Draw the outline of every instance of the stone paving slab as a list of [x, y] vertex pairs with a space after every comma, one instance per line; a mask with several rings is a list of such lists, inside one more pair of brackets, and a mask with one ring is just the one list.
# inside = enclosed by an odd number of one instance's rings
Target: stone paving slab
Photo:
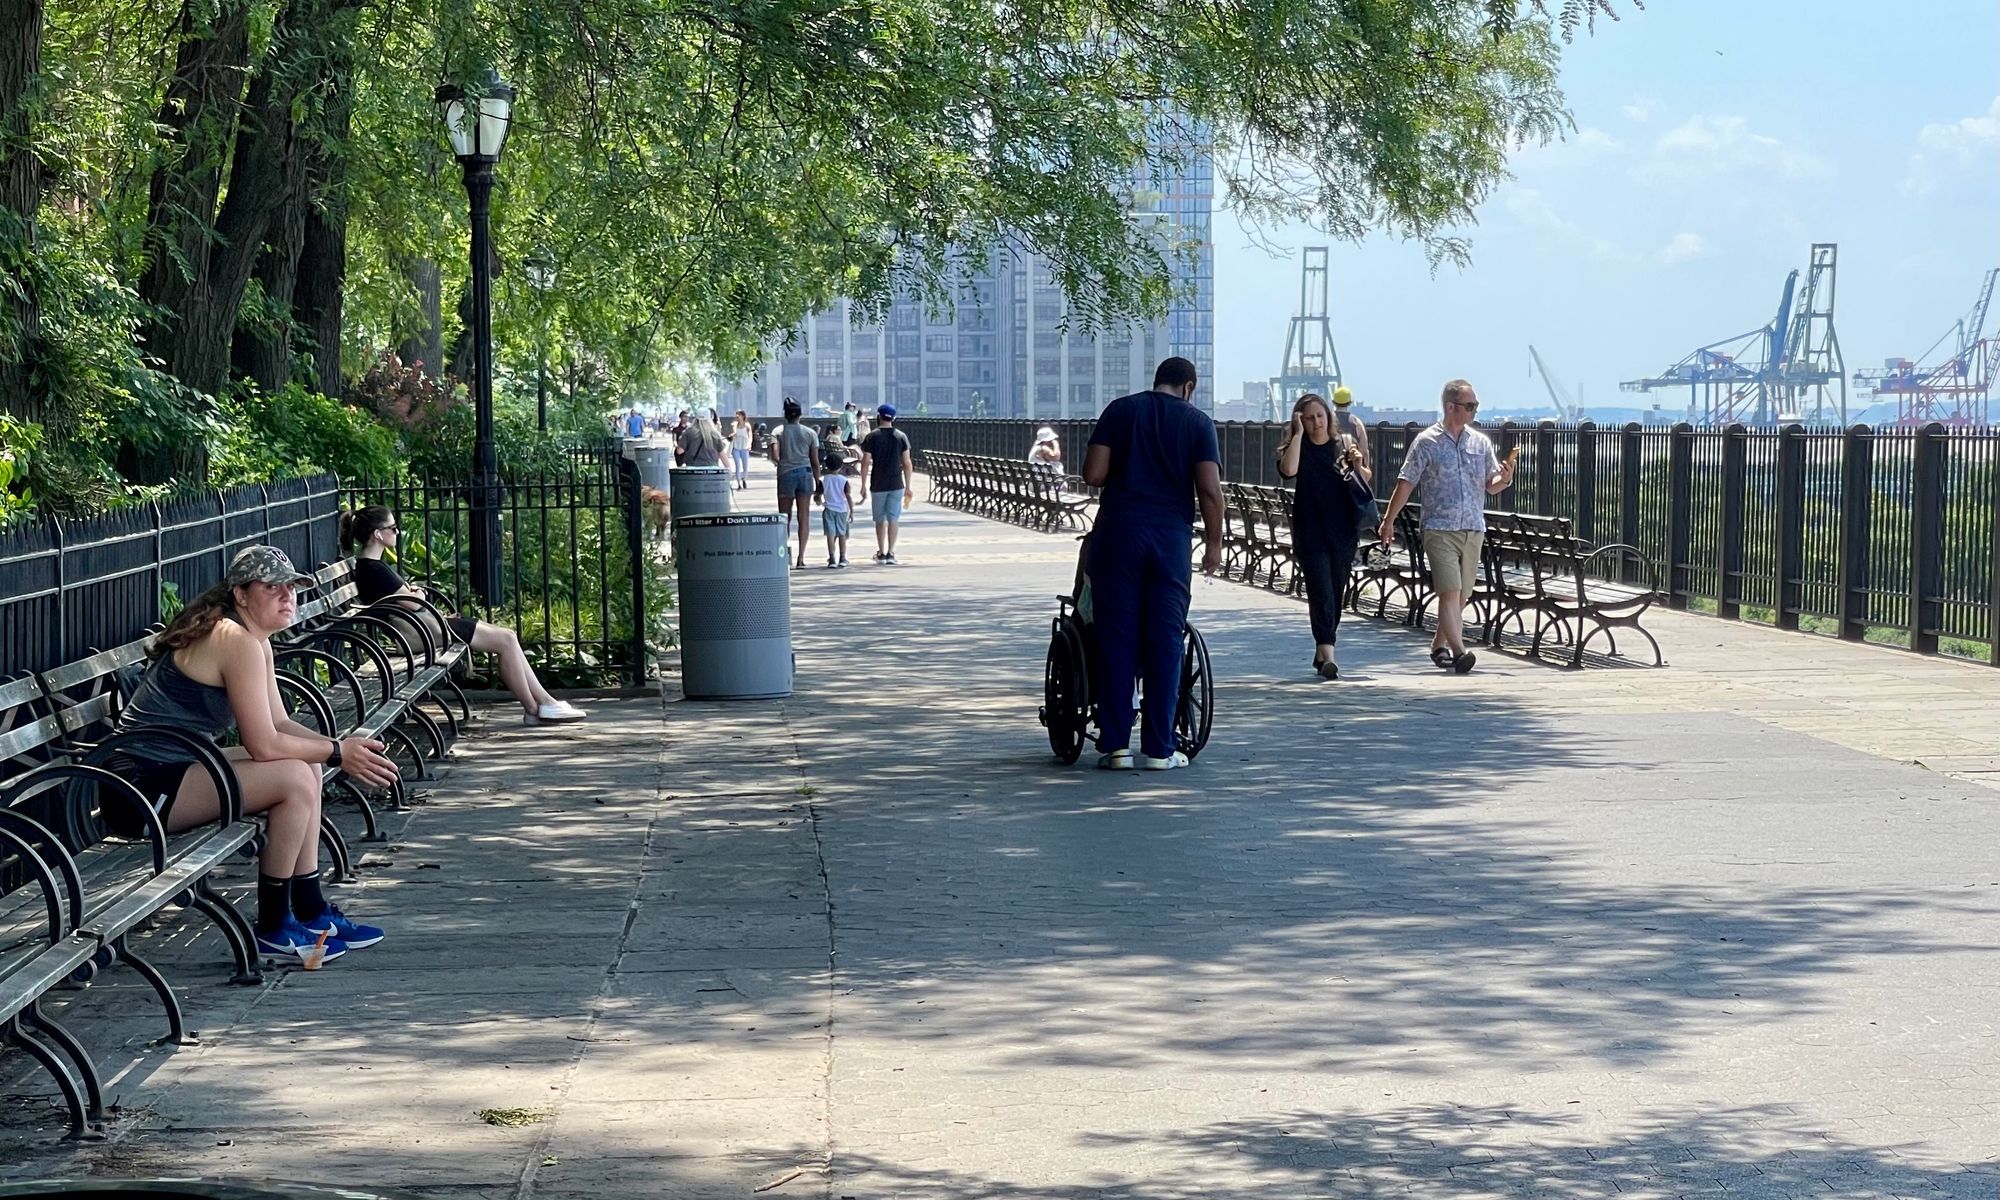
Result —
[[248, 990], [220, 986], [220, 942], [187, 921], [144, 936], [186, 993], [200, 1047], [147, 1048], [159, 1022], [145, 990], [115, 973], [58, 1006], [112, 1071], [123, 1108], [105, 1145], [65, 1146], [33, 1074], [0, 1056], [0, 1177], [197, 1171], [397, 1186], [439, 1197], [1229, 1197], [2000, 1196], [2000, 812], [1989, 789], [2000, 672], [1666, 612], [1652, 619], [1672, 667], [1568, 672], [1495, 654], [1464, 679], [1429, 671], [1418, 634], [1350, 618], [1339, 685], [1309, 679], [1303, 605], [1236, 584], [1197, 582], [1195, 606], [1220, 678], [1215, 740], [1190, 772], [1121, 776], [1054, 765], [1034, 719], [1051, 597], [1068, 585], [1073, 543], [918, 505], [897, 567], [794, 574], [800, 691], [784, 703], [611, 703], [576, 730], [524, 730], [491, 720], [339, 898], [392, 932], [382, 946]]

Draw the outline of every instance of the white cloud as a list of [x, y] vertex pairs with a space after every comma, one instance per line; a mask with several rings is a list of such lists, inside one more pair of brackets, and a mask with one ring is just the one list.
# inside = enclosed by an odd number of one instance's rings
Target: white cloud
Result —
[[1655, 260], [1664, 265], [1670, 265], [1702, 257], [1708, 253], [1708, 247], [1701, 235], [1691, 232], [1682, 232], [1675, 235], [1655, 255]]
[[1964, 118], [1956, 122], [1927, 124], [1918, 133], [1918, 149], [1910, 157], [1902, 191], [1909, 195], [1927, 195], [1948, 179], [1968, 170], [1984, 170], [1990, 178], [2000, 164], [2000, 95], [1996, 97], [1985, 114]]
[[1605, 261], [1624, 260], [1631, 257], [1614, 242], [1590, 231], [1559, 214], [1539, 190], [1529, 187], [1508, 187], [1501, 196], [1502, 207], [1520, 226], [1542, 233], [1565, 248], [1583, 253], [1594, 259]]
[[1600, 129], [1592, 127], [1584, 127], [1579, 130], [1574, 139], [1574, 143], [1581, 148], [1610, 152], [1617, 152], [1624, 150], [1624, 144], [1618, 139]]
[[1648, 122], [1660, 109], [1661, 105], [1657, 99], [1650, 97], [1636, 97], [1633, 101], [1623, 106], [1621, 111], [1628, 120], [1642, 124]]
[[1787, 145], [1776, 138], [1753, 131], [1744, 117], [1697, 115], [1657, 138], [1647, 161], [1634, 169], [1633, 175], [1639, 182], [1657, 185], [1685, 179], [1724, 176], [1761, 176], [1792, 180], [1817, 179], [1829, 175], [1826, 163], [1810, 153]]

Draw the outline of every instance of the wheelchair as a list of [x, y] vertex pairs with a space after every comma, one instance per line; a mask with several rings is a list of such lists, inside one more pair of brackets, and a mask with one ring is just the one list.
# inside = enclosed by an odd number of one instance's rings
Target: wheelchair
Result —
[[[1052, 620], [1051, 637], [1045, 663], [1044, 702], [1038, 714], [1056, 758], [1065, 765], [1077, 762], [1086, 743], [1098, 741], [1092, 692], [1094, 633], [1088, 614], [1087, 540], [1079, 558], [1078, 581], [1072, 594], [1058, 596], [1059, 611]], [[1192, 762], [1209, 740], [1213, 713], [1213, 677], [1205, 638], [1191, 623], [1184, 626], [1180, 693], [1174, 717], [1174, 747]]]

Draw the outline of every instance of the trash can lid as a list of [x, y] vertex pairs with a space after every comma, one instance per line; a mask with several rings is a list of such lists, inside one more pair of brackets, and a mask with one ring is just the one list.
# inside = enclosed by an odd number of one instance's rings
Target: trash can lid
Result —
[[690, 465], [682, 466], [678, 465], [669, 468], [672, 474], [725, 474], [728, 469], [720, 465]]
[[722, 527], [741, 526], [773, 526], [785, 523], [785, 516], [777, 513], [717, 513], [686, 516], [676, 520], [676, 526]]

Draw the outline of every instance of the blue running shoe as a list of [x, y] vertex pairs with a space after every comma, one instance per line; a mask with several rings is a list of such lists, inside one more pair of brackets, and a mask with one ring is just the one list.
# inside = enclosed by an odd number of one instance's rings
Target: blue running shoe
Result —
[[302, 922], [307, 931], [315, 935], [330, 928], [334, 939], [340, 941], [349, 949], [359, 949], [373, 946], [384, 939], [386, 933], [380, 928], [354, 922], [345, 917], [337, 907], [329, 903], [327, 909], [315, 920]]
[[[320, 943], [320, 931], [307, 928], [295, 918], [288, 917], [278, 930], [270, 934], [259, 933], [255, 938], [260, 955], [303, 965], [307, 955]], [[321, 962], [329, 961], [345, 953], [348, 948], [344, 941], [336, 935], [327, 937]]]

